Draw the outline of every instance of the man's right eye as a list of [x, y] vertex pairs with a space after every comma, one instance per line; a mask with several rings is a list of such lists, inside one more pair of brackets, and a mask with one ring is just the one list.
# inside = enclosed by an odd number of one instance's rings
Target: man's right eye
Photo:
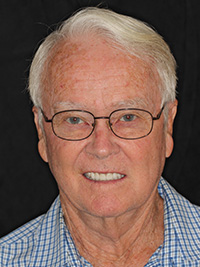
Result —
[[77, 117], [69, 117], [65, 120], [69, 123], [72, 124], [78, 124], [83, 123], [83, 120], [81, 118]]

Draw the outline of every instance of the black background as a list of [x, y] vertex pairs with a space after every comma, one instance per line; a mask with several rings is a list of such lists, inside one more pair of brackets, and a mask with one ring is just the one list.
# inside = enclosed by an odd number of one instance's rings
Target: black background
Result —
[[[41, 160], [37, 151], [37, 138], [31, 110], [32, 106], [26, 91], [29, 68], [33, 55], [42, 39], [50, 33], [61, 21], [65, 19], [80, 7], [89, 6], [96, 6], [101, 1], [51, 0], [0, 0], [0, 7], [0, 86], [0, 190], [0, 236], [4, 235], [15, 228], [46, 211], [58, 193], [56, 184], [46, 164]], [[195, 204], [200, 204], [200, 180], [199, 176], [200, 170], [200, 80], [199, 76], [200, 58], [199, 48], [200, 44], [200, 15], [200, 0], [118, 0], [102, 1], [101, 6], [110, 8], [118, 12], [136, 17], [149, 23], [161, 34], [170, 46], [178, 64], [178, 95], [179, 107], [174, 129], [175, 148], [171, 158], [167, 161], [163, 176], [182, 194]]]

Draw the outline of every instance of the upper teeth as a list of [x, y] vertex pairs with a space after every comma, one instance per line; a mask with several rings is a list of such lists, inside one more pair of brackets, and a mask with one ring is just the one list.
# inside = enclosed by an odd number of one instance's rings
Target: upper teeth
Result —
[[124, 177], [126, 175], [124, 175], [117, 173], [105, 173], [107, 174], [101, 173], [88, 172], [84, 174], [87, 178], [92, 180], [99, 181], [108, 181], [120, 179]]

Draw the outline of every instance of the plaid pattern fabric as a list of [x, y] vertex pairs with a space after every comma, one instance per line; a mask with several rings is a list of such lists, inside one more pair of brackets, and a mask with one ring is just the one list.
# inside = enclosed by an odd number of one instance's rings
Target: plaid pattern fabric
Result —
[[[46, 214], [39, 217], [26, 224], [8, 235], [4, 237], [0, 240], [0, 266], [4, 267], [89, 267], [93, 266], [80, 256], [74, 244], [70, 234], [65, 225], [60, 204], [59, 198], [57, 198], [52, 205], [50, 209]], [[145, 266], [146, 267], [200, 267], [200, 209], [192, 204], [180, 195], [162, 178], [161, 179], [158, 188], [159, 193], [164, 200], [164, 208], [165, 206], [164, 219], [165, 230], [164, 237], [164, 243], [156, 251]]]

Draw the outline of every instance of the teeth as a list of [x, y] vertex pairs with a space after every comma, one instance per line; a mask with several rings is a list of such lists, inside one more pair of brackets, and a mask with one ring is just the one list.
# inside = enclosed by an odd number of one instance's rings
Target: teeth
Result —
[[126, 175], [124, 175], [117, 173], [105, 173], [107, 174], [100, 173], [88, 172], [84, 174], [85, 176], [86, 177], [91, 180], [98, 181], [108, 181], [117, 180], [122, 178]]

